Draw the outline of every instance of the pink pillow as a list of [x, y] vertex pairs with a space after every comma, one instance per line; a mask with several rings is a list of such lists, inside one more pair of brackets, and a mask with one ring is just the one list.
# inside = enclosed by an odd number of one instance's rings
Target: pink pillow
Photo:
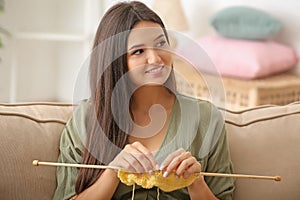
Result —
[[213, 35], [202, 38], [197, 41], [200, 46], [205, 50], [217, 69], [221, 75], [231, 76], [250, 79], [262, 77], [285, 71], [295, 66], [298, 62], [298, 58], [293, 48], [278, 43], [274, 41], [243, 40], [226, 38], [217, 35]]

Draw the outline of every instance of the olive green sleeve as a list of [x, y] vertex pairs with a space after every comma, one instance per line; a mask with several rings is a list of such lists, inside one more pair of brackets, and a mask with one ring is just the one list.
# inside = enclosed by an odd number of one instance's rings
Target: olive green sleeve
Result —
[[[210, 152], [207, 159], [207, 165], [206, 172], [223, 173], [233, 173], [233, 166], [231, 161], [225, 126], [223, 118], [220, 112], [216, 108], [212, 113], [212, 119], [217, 120], [215, 131], [221, 131], [219, 135], [216, 143]], [[217, 177], [205, 177], [206, 182], [216, 197], [222, 200], [229, 200], [233, 199], [234, 183], [235, 179], [231, 178]]]
[[[87, 107], [87, 102], [82, 102], [75, 110], [73, 115], [66, 125], [62, 133], [60, 143], [60, 153], [58, 158], [58, 162], [63, 163], [81, 163], [82, 161], [84, 138], [82, 137], [85, 133], [85, 119]], [[57, 181], [57, 185], [55, 193], [53, 199], [56, 200], [62, 200], [69, 199], [75, 195], [75, 183], [77, 178], [78, 170], [77, 168], [69, 167], [57, 167], [56, 175]]]

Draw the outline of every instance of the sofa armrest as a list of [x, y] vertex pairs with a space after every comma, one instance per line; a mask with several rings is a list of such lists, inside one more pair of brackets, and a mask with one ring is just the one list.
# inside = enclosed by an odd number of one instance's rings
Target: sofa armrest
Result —
[[64, 127], [66, 122], [71, 115], [73, 106], [69, 104], [43, 103], [29, 103], [27, 104], [0, 104], [0, 142], [1, 150], [0, 155], [1, 159], [0, 170], [0, 178], [1, 176], [0, 186], [1, 190], [0, 195], [0, 199], [52, 199], [53, 194], [56, 186], [56, 169], [52, 167], [37, 168], [32, 166], [32, 160], [37, 159], [52, 161], [56, 161], [59, 153], [59, 145], [60, 135]]
[[236, 183], [235, 199], [251, 200], [256, 199], [300, 199], [299, 187], [300, 179], [300, 150], [299, 146], [300, 142], [300, 102], [284, 106], [263, 106], [238, 112], [225, 111], [226, 124], [228, 132], [228, 136], [231, 155], [235, 171], [237, 173], [264, 175], [279, 175], [283, 178], [280, 182], [260, 180], [238, 179]]

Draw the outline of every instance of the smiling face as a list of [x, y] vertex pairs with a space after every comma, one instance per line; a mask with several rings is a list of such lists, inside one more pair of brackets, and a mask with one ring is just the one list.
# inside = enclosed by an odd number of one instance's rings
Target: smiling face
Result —
[[165, 83], [169, 76], [171, 72], [172, 59], [172, 55], [168, 52], [169, 46], [164, 32], [159, 24], [149, 21], [141, 21], [134, 26], [129, 35], [127, 45], [127, 63], [129, 72], [129, 76], [134, 84], [138, 86], [147, 85], [161, 85]]

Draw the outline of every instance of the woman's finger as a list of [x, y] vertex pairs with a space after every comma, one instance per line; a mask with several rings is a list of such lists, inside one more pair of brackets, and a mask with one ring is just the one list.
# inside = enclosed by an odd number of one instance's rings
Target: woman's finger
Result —
[[114, 166], [121, 167], [119, 168], [125, 169], [130, 172], [133, 172], [142, 171], [140, 170], [144, 168], [138, 163], [137, 163], [134, 165], [130, 164], [133, 162], [134, 162], [135, 158], [131, 156], [132, 155], [124, 150], [122, 150], [109, 165]]
[[150, 151], [140, 143], [138, 142], [134, 142], [133, 144], [129, 144], [125, 146], [123, 150], [120, 153], [114, 160], [111, 165], [115, 165], [123, 168], [131, 172], [136, 173], [140, 173], [149, 172], [151, 173], [157, 163], [156, 159], [154, 157]]
[[167, 157], [163, 162], [160, 167], [160, 170], [164, 170], [165, 168], [169, 166], [169, 165], [174, 159], [186, 151], [182, 148], [179, 149], [173, 152], [168, 156]]
[[138, 154], [136, 153], [132, 153], [134, 154], [125, 152], [124, 153], [128, 154], [125, 156], [123, 156], [123, 160], [122, 164], [125, 168], [125, 169], [129, 170], [130, 169], [134, 169], [129, 171], [131, 172], [134, 173], [144, 173], [145, 171], [143, 164], [141, 163], [139, 159], [137, 159], [136, 155]]
[[136, 148], [139, 153], [140, 151], [140, 154], [137, 154], [136, 157], [141, 162], [144, 167], [146, 171], [151, 171], [157, 169], [158, 169], [158, 163], [155, 158], [153, 154], [144, 146], [140, 143], [139, 142], [135, 142], [131, 144], [133, 145], [132, 146]]
[[184, 177], [185, 178], [191, 175], [192, 174], [201, 172], [201, 166], [199, 162], [193, 157], [190, 157], [182, 161], [176, 170], [176, 174], [179, 176], [183, 175]]
[[182, 153], [173, 159], [167, 167], [166, 169], [165, 176], [166, 176], [172, 172], [172, 171], [177, 170], [178, 167], [182, 162], [190, 157], [191, 157], [191, 153], [189, 152], [184, 152]]

